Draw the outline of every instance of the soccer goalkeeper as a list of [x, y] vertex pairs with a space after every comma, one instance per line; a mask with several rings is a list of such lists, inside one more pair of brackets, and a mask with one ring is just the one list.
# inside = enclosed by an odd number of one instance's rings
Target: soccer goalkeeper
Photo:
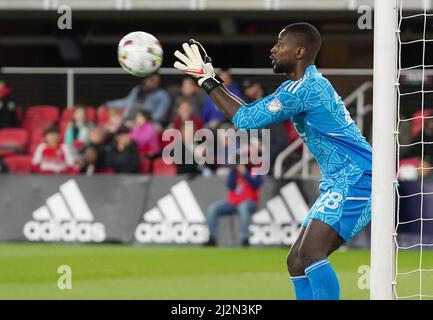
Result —
[[340, 299], [340, 291], [338, 278], [328, 259], [330, 254], [355, 235], [370, 222], [371, 214], [371, 189], [372, 159], [371, 147], [355, 124], [341, 99], [328, 80], [319, 73], [314, 64], [321, 45], [321, 38], [317, 29], [309, 23], [296, 23], [287, 26], [279, 33], [277, 42], [271, 50], [271, 57], [274, 73], [286, 73], [289, 79], [281, 84], [274, 93], [250, 104], [245, 103], [228, 91], [216, 76], [210, 59], [200, 44], [194, 40], [183, 44], [184, 54], [177, 50], [174, 55], [180, 60], [175, 62], [174, 67], [196, 78], [198, 83], [238, 129], [264, 128], [278, 122], [290, 119], [320, 166], [322, 177], [320, 188], [321, 194], [307, 215], [300, 232], [287, 257], [287, 266], [294, 286], [296, 299]]

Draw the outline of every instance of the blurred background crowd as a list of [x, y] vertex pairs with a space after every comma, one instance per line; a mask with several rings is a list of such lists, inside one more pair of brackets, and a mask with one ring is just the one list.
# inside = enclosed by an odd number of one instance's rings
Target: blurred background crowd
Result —
[[[109, 101], [104, 101], [98, 106], [89, 106], [85, 102], [66, 108], [49, 105], [30, 106], [23, 109], [16, 103], [13, 89], [5, 77], [0, 76], [0, 167], [2, 172], [50, 174], [84, 174], [88, 175], [124, 173], [166, 175], [184, 174], [213, 175], [226, 170], [229, 164], [204, 164], [192, 163], [170, 164], [162, 158], [162, 149], [169, 143], [180, 143], [184, 152], [196, 152], [183, 143], [192, 134], [185, 129], [185, 121], [191, 121], [194, 132], [205, 127], [215, 133], [217, 129], [235, 128], [231, 124], [197, 85], [193, 79], [185, 76], [177, 86], [165, 88], [161, 85], [161, 75], [154, 73], [145, 78], [124, 97]], [[219, 73], [228, 89], [248, 103], [260, 99], [267, 94], [259, 81], [249, 78], [240, 83], [234, 81], [229, 69], [222, 69]], [[270, 127], [271, 142], [268, 150], [262, 150], [270, 153], [270, 165], [271, 169], [277, 155], [299, 137], [294, 128], [289, 121]], [[178, 141], [162, 141], [163, 131], [168, 128], [179, 129], [182, 138]], [[287, 166], [300, 157], [301, 148], [285, 161]], [[215, 134], [215, 151], [219, 144], [227, 144], [227, 140], [219, 138]], [[239, 152], [249, 146], [237, 146]]]

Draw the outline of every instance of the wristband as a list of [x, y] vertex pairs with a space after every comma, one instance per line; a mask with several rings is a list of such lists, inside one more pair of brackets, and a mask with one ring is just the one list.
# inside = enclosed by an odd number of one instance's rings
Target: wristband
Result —
[[208, 78], [210, 79], [206, 79], [201, 85], [201, 86], [207, 94], [210, 94], [212, 90], [216, 88], [221, 86], [223, 84], [214, 78]]
[[222, 85], [221, 83], [214, 78], [208, 78], [210, 79], [206, 79], [201, 85], [202, 89], [203, 88], [207, 94], [210, 94], [212, 90], [213, 90], [218, 87]]

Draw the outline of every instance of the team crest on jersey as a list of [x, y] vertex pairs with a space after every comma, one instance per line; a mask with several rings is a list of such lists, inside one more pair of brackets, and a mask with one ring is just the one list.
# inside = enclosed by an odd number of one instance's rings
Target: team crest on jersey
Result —
[[282, 105], [278, 98], [275, 98], [267, 105], [267, 109], [271, 112], [275, 112], [279, 111], [282, 107]]

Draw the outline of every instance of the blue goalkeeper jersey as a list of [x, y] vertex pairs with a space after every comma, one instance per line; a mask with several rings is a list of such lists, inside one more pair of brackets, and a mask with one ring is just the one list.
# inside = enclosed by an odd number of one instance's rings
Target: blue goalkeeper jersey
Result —
[[330, 82], [319, 73], [314, 65], [310, 65], [305, 71], [304, 76], [296, 81], [289, 80], [282, 83], [274, 93], [254, 102], [243, 106], [239, 108], [232, 119], [233, 124], [240, 129], [265, 128], [275, 123], [290, 119], [301, 137], [315, 158], [319, 165], [322, 176], [321, 188], [326, 188], [335, 184], [344, 185], [351, 185], [356, 183], [364, 174], [371, 175], [372, 165], [372, 149], [352, 119], [341, 98], [332, 86]]

